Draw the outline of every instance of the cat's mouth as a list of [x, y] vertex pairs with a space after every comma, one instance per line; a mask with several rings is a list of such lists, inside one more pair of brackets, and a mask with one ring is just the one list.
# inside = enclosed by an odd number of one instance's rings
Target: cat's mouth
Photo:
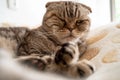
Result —
[[76, 36], [70, 35], [63, 38], [64, 39], [68, 40], [66, 41], [70, 41], [76, 38], [74, 37]]

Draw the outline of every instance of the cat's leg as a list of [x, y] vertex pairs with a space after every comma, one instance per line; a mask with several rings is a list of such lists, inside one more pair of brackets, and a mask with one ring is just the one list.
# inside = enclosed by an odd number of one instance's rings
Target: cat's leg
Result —
[[87, 49], [87, 45], [85, 41], [81, 43], [82, 42], [79, 42], [77, 43], [80, 54], [79, 56], [80, 56], [85, 53], [86, 49]]
[[75, 64], [71, 64], [67, 65], [61, 64], [58, 65], [58, 64], [52, 66], [52, 71], [57, 72], [63, 75], [73, 78], [85, 78], [89, 76], [94, 73], [95, 69], [94, 65], [90, 63], [90, 62], [86, 60], [81, 60], [83, 61], [79, 61]]
[[77, 63], [73, 65], [69, 65], [68, 71], [67, 72], [68, 76], [77, 77], [78, 77], [82, 78], [87, 77], [92, 74], [94, 73], [95, 69], [94, 65], [90, 63], [90, 62], [86, 60], [81, 60], [83, 61], [78, 61]]
[[80, 55], [78, 48], [79, 47], [75, 44], [76, 45], [68, 43], [67, 43], [65, 44], [64, 44], [60, 50], [58, 50], [55, 56], [55, 60], [56, 64], [64, 64], [62, 65], [72, 64], [76, 63], [79, 59], [79, 55]]
[[24, 64], [30, 66], [39, 70], [45, 70], [46, 66], [50, 64], [51, 64], [52, 60], [53, 62], [53, 57], [49, 55], [40, 56], [39, 54], [30, 54], [32, 55], [24, 56], [18, 56], [20, 57], [16, 58], [16, 61], [22, 62]]
[[75, 77], [84, 77], [88, 76], [94, 72], [94, 66], [90, 64], [90, 62], [86, 60], [79, 61], [79, 57], [81, 54], [79, 52], [79, 47], [77, 45], [69, 44], [64, 44], [60, 50], [58, 50], [58, 52], [56, 54], [55, 58], [55, 62], [58, 68], [56, 69], [60, 69], [57, 71], [61, 70], [59, 71], [62, 73], [61, 71], [63, 71], [63, 73], [64, 73], [70, 76]]

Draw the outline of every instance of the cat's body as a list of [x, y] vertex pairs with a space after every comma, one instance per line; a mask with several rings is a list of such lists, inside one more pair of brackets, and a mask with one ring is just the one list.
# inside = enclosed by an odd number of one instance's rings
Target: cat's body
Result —
[[14, 58], [16, 56], [18, 47], [20, 45], [22, 40], [23, 40], [23, 38], [27, 31], [28, 33], [29, 29], [24, 27], [4, 27], [6, 26], [2, 27], [1, 25], [0, 30], [0, 48], [4, 48], [11, 53], [13, 54], [11, 54]]
[[[1, 28], [0, 29], [0, 36], [4, 37], [11, 40], [11, 43], [13, 40], [16, 45], [13, 49], [14, 51], [12, 52], [16, 53], [15, 59], [22, 61], [23, 63], [31, 65], [40, 70], [44, 70], [49, 71], [61, 73], [72, 77], [83, 77], [88, 76], [94, 72], [93, 66], [87, 61], [79, 61], [79, 58], [82, 53], [86, 50], [86, 46], [85, 41], [88, 31], [89, 31], [90, 21], [89, 17], [87, 15], [91, 12], [90, 8], [82, 4], [68, 1], [68, 2], [60, 1], [62, 2], [53, 2], [49, 3], [46, 5], [47, 9], [47, 11], [43, 19], [43, 23], [41, 27], [37, 28], [38, 29], [29, 30], [25, 28], [24, 29], [20, 28], [17, 30], [13, 28], [8, 28], [8, 31]], [[5, 34], [4, 32], [5, 30]]]

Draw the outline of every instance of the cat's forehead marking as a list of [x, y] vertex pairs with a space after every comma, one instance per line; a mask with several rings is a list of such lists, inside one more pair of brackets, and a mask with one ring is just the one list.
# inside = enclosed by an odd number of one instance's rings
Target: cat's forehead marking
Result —
[[61, 1], [59, 2], [52, 2], [47, 4], [48, 11], [52, 11], [56, 12], [56, 14], [61, 16], [65, 18], [67, 18], [70, 17], [68, 18], [79, 17], [80, 15], [80, 8], [79, 10], [80, 6], [79, 7], [80, 4], [70, 1]]
[[79, 12], [80, 13], [78, 9], [78, 5], [76, 3], [70, 2], [65, 2], [64, 5], [65, 3], [64, 8], [64, 10], [66, 17], [71, 17], [72, 18], [77, 16], [78, 18], [77, 13], [79, 16], [81, 14], [78, 14]]

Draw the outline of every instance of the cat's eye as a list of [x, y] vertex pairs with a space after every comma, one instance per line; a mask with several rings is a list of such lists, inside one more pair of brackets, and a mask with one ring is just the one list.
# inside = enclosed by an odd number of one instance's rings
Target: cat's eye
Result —
[[77, 22], [76, 20], [76, 25], [79, 26], [85, 21], [83, 20], [78, 20]]

